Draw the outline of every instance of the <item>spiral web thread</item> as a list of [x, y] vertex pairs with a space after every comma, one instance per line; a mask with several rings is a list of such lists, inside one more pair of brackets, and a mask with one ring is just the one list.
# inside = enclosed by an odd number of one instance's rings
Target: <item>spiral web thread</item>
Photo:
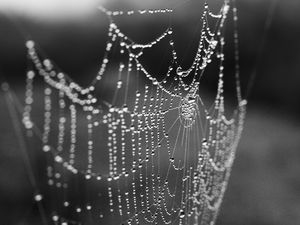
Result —
[[[114, 21], [114, 17], [138, 14], [172, 13], [171, 9], [130, 11], [110, 11], [100, 7], [109, 19], [108, 39], [105, 54], [96, 77], [88, 87], [82, 87], [61, 71], [48, 59], [41, 56], [33, 40], [26, 41], [31, 68], [27, 73], [27, 80], [23, 121], [28, 133], [38, 128], [38, 122], [32, 121], [35, 115], [42, 112], [43, 122], [40, 135], [47, 160], [47, 191], [38, 191], [33, 199], [38, 202], [50, 199], [50, 220], [56, 224], [214, 224], [217, 216], [228, 181], [238, 142], [242, 131], [246, 108], [246, 102], [241, 96], [238, 62], [238, 37], [235, 29], [236, 87], [238, 106], [229, 120], [225, 116], [223, 87], [224, 53], [224, 24], [231, 9], [236, 24], [237, 12], [233, 1], [225, 0], [219, 12], [215, 14], [210, 11], [209, 5], [205, 3], [202, 18], [202, 30], [196, 55], [189, 69], [183, 70], [178, 61], [173, 39], [171, 27], [153, 41], [147, 44], [136, 43], [122, 32]], [[145, 49], [151, 48], [163, 41], [169, 42], [172, 59], [165, 75], [157, 77], [147, 70], [141, 59]], [[209, 109], [205, 106], [199, 93], [200, 81], [206, 68], [214, 59], [218, 62], [219, 70], [217, 93], [213, 104]], [[43, 110], [34, 108], [34, 79], [43, 83]], [[114, 91], [106, 99], [97, 97], [97, 89], [105, 89], [105, 77], [109, 79]], [[108, 69], [118, 49], [118, 69], [114, 71]], [[209, 20], [216, 20], [214, 29], [209, 26]]]

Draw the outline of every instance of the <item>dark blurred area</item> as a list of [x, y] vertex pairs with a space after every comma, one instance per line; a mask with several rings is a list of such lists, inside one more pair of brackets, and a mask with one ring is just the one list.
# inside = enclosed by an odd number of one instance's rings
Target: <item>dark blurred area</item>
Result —
[[[238, 23], [241, 77], [243, 93], [245, 96], [251, 75], [256, 72], [255, 80], [248, 99], [248, 112], [243, 134], [238, 149], [229, 184], [217, 223], [219, 225], [295, 225], [300, 223], [300, 87], [300, 1], [296, 0], [237, 0], [239, 23]], [[91, 3], [91, 10], [77, 16], [74, 9], [67, 15], [65, 11], [49, 14], [13, 11], [13, 7], [7, 9], [0, 4], [0, 69], [1, 83], [5, 78], [20, 97], [24, 91], [27, 62], [26, 59], [25, 38], [29, 37], [35, 40], [44, 54], [54, 61], [59, 68], [81, 84], [86, 85], [92, 80], [98, 69], [104, 50], [108, 27], [108, 19]], [[174, 16], [170, 19], [168, 15], [160, 15], [132, 18], [123, 18], [115, 21], [125, 32], [139, 42], [146, 42], [152, 40], [168, 27], [170, 21], [174, 31], [176, 47], [183, 65], [187, 65], [193, 59], [199, 31], [198, 23], [200, 19], [202, 5], [198, 0], [182, 1], [115, 1], [103, 2], [104, 6], [113, 10], [118, 9], [163, 8], [176, 6]], [[32, 190], [23, 166], [22, 157], [18, 148], [3, 94], [1, 92], [0, 153], [0, 218], [8, 224], [34, 224], [34, 216], [38, 211], [32, 202]], [[148, 53], [147, 62], [150, 68], [155, 67], [161, 60], [156, 56], [165, 52], [158, 49]], [[215, 79], [208, 77], [202, 92], [208, 95], [216, 91]], [[226, 64], [232, 67], [234, 56], [229, 54]], [[221, 0], [211, 2], [212, 7], [219, 8]], [[227, 92], [230, 97], [235, 95], [233, 89]], [[265, 25], [268, 20], [272, 21], [267, 30]], [[276, 1], [273, 14], [269, 12]]]

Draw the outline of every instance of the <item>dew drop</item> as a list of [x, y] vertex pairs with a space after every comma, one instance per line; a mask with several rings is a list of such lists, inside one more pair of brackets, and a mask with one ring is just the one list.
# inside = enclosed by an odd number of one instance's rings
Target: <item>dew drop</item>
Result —
[[50, 146], [48, 145], [44, 145], [43, 148], [44, 153], [45, 152], [49, 152], [50, 150]]
[[184, 210], [180, 210], [180, 215], [179, 216], [180, 218], [184, 218], [185, 217], [185, 213]]
[[34, 197], [35, 201], [38, 202], [42, 200], [43, 198], [41, 194], [36, 194]]
[[59, 217], [57, 215], [53, 215], [52, 218], [53, 221], [58, 221]]
[[182, 67], [179, 66], [179, 68], [178, 66], [176, 72], [178, 76], [182, 76], [183, 74]]
[[33, 48], [35, 44], [34, 45], [34, 41], [30, 40], [29, 39], [26, 43], [26, 47], [29, 49]]

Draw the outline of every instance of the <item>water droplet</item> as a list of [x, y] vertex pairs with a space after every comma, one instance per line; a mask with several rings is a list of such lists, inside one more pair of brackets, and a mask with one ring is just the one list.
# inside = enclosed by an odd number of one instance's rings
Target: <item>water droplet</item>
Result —
[[31, 71], [31, 70], [27, 72], [27, 78], [29, 79], [33, 79], [35, 75], [34, 71]]
[[68, 207], [69, 206], [69, 202], [65, 201], [64, 204], [65, 207]]
[[39, 202], [39, 200], [40, 202], [43, 198], [41, 194], [36, 194], [34, 197], [35, 201]]
[[52, 218], [53, 221], [58, 221], [59, 219], [60, 218], [56, 215], [53, 215]]
[[189, 75], [190, 71], [189, 70], [185, 71], [183, 70], [181, 66], [178, 66], [176, 70], [178, 76], [182, 76], [185, 77]]
[[34, 45], [34, 41], [30, 40], [29, 39], [26, 43], [26, 47], [29, 49], [33, 48], [35, 44]]
[[122, 81], [120, 79], [117, 83], [117, 88], [121, 88], [122, 86]]
[[45, 59], [43, 62], [44, 66], [48, 68], [51, 68], [52, 67], [51, 63], [49, 59]]
[[61, 163], [63, 161], [62, 157], [57, 155], [56, 157], [55, 155], [55, 161], [59, 163]]
[[80, 213], [81, 212], [81, 208], [78, 207], [76, 210], [76, 212]]
[[185, 213], [184, 210], [180, 210], [180, 215], [179, 216], [180, 218], [184, 218], [185, 217]]
[[44, 153], [45, 152], [49, 152], [50, 150], [50, 146], [48, 145], [44, 145], [43, 148]]

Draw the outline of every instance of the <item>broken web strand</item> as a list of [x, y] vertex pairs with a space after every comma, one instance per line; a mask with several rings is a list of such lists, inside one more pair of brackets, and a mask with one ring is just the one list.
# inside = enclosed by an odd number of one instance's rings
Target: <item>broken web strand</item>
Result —
[[[108, 124], [111, 141], [114, 146], [110, 152], [110, 172], [108, 176], [92, 172], [92, 142], [88, 142], [88, 170], [79, 171], [69, 163], [65, 163], [64, 159], [57, 153], [63, 141], [63, 119], [59, 122], [61, 131], [58, 139], [55, 161], [74, 173], [82, 173], [87, 180], [101, 177], [108, 182], [108, 189], [110, 212], [115, 213], [115, 206], [121, 203], [122, 189], [118, 187], [118, 202], [115, 202], [115, 189], [112, 182], [124, 179], [130, 188], [125, 193], [125, 198], [128, 218], [127, 223], [138, 223], [142, 216], [145, 221], [158, 223], [161, 219], [165, 224], [171, 223], [172, 217], [181, 224], [190, 222], [194, 213], [194, 222], [206, 224], [213, 220], [220, 205], [222, 193], [226, 185], [234, 155], [231, 150], [235, 149], [241, 130], [244, 113], [245, 102], [241, 101], [238, 121], [238, 130], [234, 124], [234, 120], [227, 121], [224, 115], [224, 104], [222, 92], [223, 88], [221, 71], [220, 73], [217, 97], [212, 111], [206, 111], [206, 124], [209, 128], [209, 133], [200, 144], [198, 138], [194, 138], [201, 150], [198, 157], [200, 161], [194, 164], [189, 160], [192, 133], [204, 136], [198, 102], [199, 96], [195, 96], [198, 84], [196, 80], [198, 71], [203, 72], [218, 44], [204, 35], [201, 39], [207, 42], [206, 48], [202, 47], [191, 68], [196, 70], [192, 83], [194, 88], [185, 98], [182, 90], [189, 91], [188, 85], [184, 83], [182, 77], [189, 76], [190, 71], [183, 71], [177, 66], [175, 76], [180, 82], [171, 82], [171, 91], [160, 81], [146, 71], [138, 59], [142, 54], [142, 50], [137, 56], [130, 52], [131, 47], [138, 48], [150, 48], [165, 37], [172, 34], [170, 28], [155, 41], [145, 45], [136, 45], [119, 30], [115, 24], [111, 22], [108, 36], [112, 38], [105, 51], [109, 52], [113, 43], [120, 39], [128, 52], [130, 62], [127, 69], [127, 76], [119, 86], [125, 81], [126, 90], [124, 106], [109, 105], [109, 113], [105, 114], [94, 105], [98, 101], [91, 93], [95, 87], [82, 88], [70, 79], [66, 82], [62, 77], [58, 76], [55, 70], [47, 71], [40, 62], [32, 42], [27, 42], [29, 53], [39, 73], [52, 88], [64, 93], [73, 103], [88, 113], [88, 126], [91, 125], [92, 115], [96, 115], [96, 119], [102, 114], [104, 119], [98, 123]], [[176, 172], [176, 184], [178, 174], [183, 173], [181, 180], [181, 187], [177, 192], [177, 183], [174, 194], [165, 195], [171, 192], [169, 188], [165, 188], [168, 181], [162, 178], [160, 165], [162, 159], [159, 153], [163, 151], [161, 144], [167, 139], [167, 143], [173, 142], [168, 136], [174, 129], [173, 124], [166, 133], [161, 131], [166, 121], [165, 116], [172, 111], [172, 104], [179, 101], [180, 105], [173, 109], [178, 109], [179, 115], [174, 123], [180, 123], [172, 155], [169, 154], [169, 165], [172, 164]], [[153, 83], [146, 86], [143, 92], [145, 98], [142, 108], [137, 101], [133, 111], [127, 107], [129, 82], [132, 62], [136, 62], [136, 68], [145, 75]], [[122, 161], [122, 169], [118, 172], [118, 152], [117, 148], [119, 136], [116, 130], [131, 132], [131, 140], [126, 140], [126, 135], [121, 136], [121, 143], [131, 142], [133, 165], [126, 169], [126, 159]], [[146, 182], [150, 183], [151, 189], [146, 188], [146, 210], [138, 210], [144, 207], [137, 204], [137, 176], [138, 166], [145, 167], [146, 163], [146, 171], [151, 166], [151, 177], [146, 176]], [[229, 136], [233, 136], [230, 142], [234, 143], [226, 147], [225, 141], [220, 139], [222, 128], [228, 130]], [[210, 11], [207, 15], [224, 20], [227, 16], [228, 1], [225, 2], [221, 15], [213, 15]], [[100, 81], [105, 73], [105, 68], [109, 61], [107, 54], [95, 81]], [[181, 145], [184, 153], [183, 159], [176, 161], [174, 154], [180, 151]], [[168, 205], [165, 200], [169, 197], [173, 200], [173, 213], [167, 209]], [[216, 164], [219, 154], [224, 162], [226, 157], [230, 158], [222, 167]], [[220, 175], [215, 176], [209, 174], [214, 170], [221, 173], [226, 170], [225, 179]], [[126, 126], [125, 114], [131, 117], [130, 128]], [[224, 147], [226, 154], [217, 153], [221, 143]], [[146, 149], [140, 145], [142, 135], [146, 141]], [[192, 177], [193, 168], [197, 168], [200, 174]], [[209, 154], [210, 147], [217, 152], [214, 156]], [[170, 65], [166, 78], [170, 76], [173, 69]], [[144, 157], [138, 157], [144, 149], [146, 153]], [[83, 208], [76, 208], [77, 214], [82, 212]], [[54, 215], [53, 220], [58, 221], [61, 217]], [[178, 193], [181, 200], [175, 204]], [[169, 101], [169, 108], [164, 102], [165, 100]], [[143, 179], [141, 169], [139, 180]], [[192, 181], [194, 185], [193, 194], [191, 186]], [[217, 198], [215, 204], [209, 203]], [[137, 96], [142, 92], [137, 90]], [[91, 130], [88, 131], [91, 140]], [[211, 137], [216, 135], [216, 141]], [[99, 218], [104, 216], [101, 212]], [[204, 55], [200, 55], [203, 49]], [[177, 53], [173, 51], [173, 57]], [[71, 146], [75, 144], [73, 139]], [[167, 146], [167, 150], [173, 147]], [[123, 150], [121, 156], [125, 156]], [[92, 209], [88, 205], [86, 209]], [[206, 11], [209, 6], [205, 6]], [[200, 105], [205, 108], [204, 104]]]

